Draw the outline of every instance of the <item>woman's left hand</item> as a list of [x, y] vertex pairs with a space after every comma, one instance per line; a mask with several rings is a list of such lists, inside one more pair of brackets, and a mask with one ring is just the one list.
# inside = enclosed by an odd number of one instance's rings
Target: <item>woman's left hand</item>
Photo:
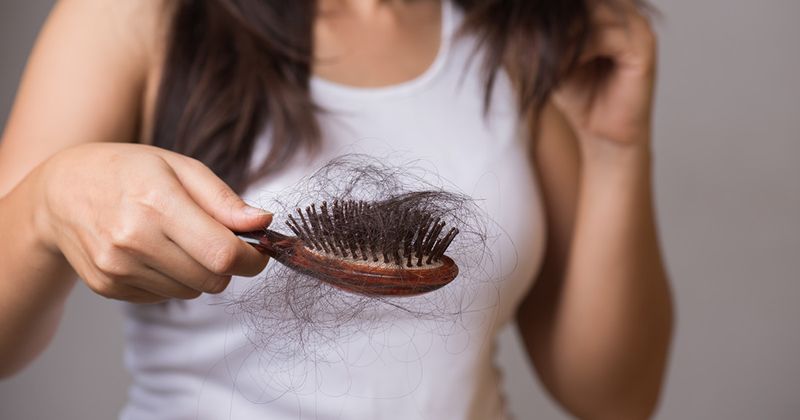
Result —
[[565, 77], [554, 93], [553, 99], [569, 121], [582, 143], [599, 141], [622, 145], [647, 143], [650, 136], [652, 105], [656, 63], [656, 37], [647, 19], [633, 0], [622, 0], [611, 6], [608, 1], [593, 2], [592, 17], [593, 31], [575, 69]]

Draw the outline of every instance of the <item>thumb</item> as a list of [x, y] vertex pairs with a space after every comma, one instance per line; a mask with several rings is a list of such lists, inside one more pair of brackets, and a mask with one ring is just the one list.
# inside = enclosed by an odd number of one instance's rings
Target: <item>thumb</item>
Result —
[[237, 232], [247, 232], [266, 228], [272, 221], [272, 213], [265, 210], [247, 205], [236, 193], [206, 166], [197, 160], [173, 153], [169, 153], [165, 156], [161, 155], [173, 169], [177, 177], [191, 197], [204, 211], [227, 228]]

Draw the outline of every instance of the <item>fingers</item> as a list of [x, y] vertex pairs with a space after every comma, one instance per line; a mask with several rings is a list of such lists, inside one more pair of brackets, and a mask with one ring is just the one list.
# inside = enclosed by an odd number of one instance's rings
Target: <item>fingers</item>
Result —
[[229, 275], [220, 275], [212, 272], [190, 256], [176, 244], [168, 239], [164, 238], [168, 245], [162, 247], [152, 254], [143, 256], [143, 261], [155, 271], [167, 278], [175, 280], [185, 287], [197, 293], [201, 292], [214, 294], [222, 292], [228, 285], [231, 279]]
[[221, 224], [194, 203], [191, 199], [179, 190], [174, 193], [178, 195], [165, 210], [164, 219], [170, 222], [163, 224], [164, 234], [190, 257], [202, 265], [205, 269], [214, 274], [226, 276], [230, 275], [253, 276], [261, 272], [266, 265], [267, 257], [248, 244], [238, 239], [232, 231]]
[[634, 1], [611, 2], [603, 1], [598, 3], [593, 7], [591, 17], [593, 28], [592, 36], [578, 61], [579, 65], [585, 64], [599, 58], [609, 58], [616, 64], [624, 67], [641, 69], [649, 71], [653, 69], [655, 60], [656, 38], [648, 19]]
[[[118, 284], [129, 289], [136, 289], [159, 297], [163, 299], [175, 298], [180, 299], [194, 299], [200, 296], [204, 292], [189, 287], [151, 268], [140, 266], [141, 269], [135, 273], [125, 277], [114, 279]], [[226, 281], [225, 286], [228, 286]]]
[[[88, 254], [68, 252], [68, 257], [73, 267], [81, 267], [80, 274], [93, 291], [105, 297], [139, 303], [153, 303], [170, 298], [193, 299], [204, 293], [220, 293], [229, 285], [231, 275], [254, 275], [261, 271], [266, 263], [266, 258], [248, 244], [237, 239], [232, 232], [207, 215], [196, 205], [175, 180], [172, 187], [168, 180], [162, 179], [162, 193], [149, 195], [146, 203], [126, 207], [120, 223], [104, 226], [109, 231], [98, 236], [108, 238], [97, 242], [98, 235], [80, 231], [74, 242], [82, 244], [67, 249], [86, 249]], [[169, 238], [168, 230], [178, 241]]]
[[[74, 161], [69, 170], [81, 172], [85, 163], [86, 169], [77, 180], [63, 185], [70, 192], [53, 201], [53, 208], [63, 210], [53, 214], [53, 223], [61, 227], [56, 236], [58, 248], [91, 289], [99, 294], [110, 298], [145, 303], [162, 301], [167, 298], [192, 299], [204, 292], [217, 293], [226, 288], [232, 275], [252, 276], [262, 271], [268, 259], [250, 245], [238, 239], [231, 230], [250, 231], [265, 227], [271, 220], [271, 213], [249, 209], [240, 198], [205, 166], [196, 161], [168, 151], [149, 146], [98, 146], [94, 154], [98, 156], [96, 162]], [[96, 178], [98, 171], [109, 171], [110, 175]]]
[[171, 298], [192, 299], [198, 297], [200, 293], [185, 286], [154, 271], [145, 268], [135, 260], [122, 254], [115, 254], [113, 258], [107, 257], [75, 266], [77, 270], [89, 288], [98, 294], [107, 298], [137, 303], [149, 304], [163, 302]]
[[203, 293], [221, 293], [228, 285], [231, 277], [216, 275], [206, 270], [182, 251], [178, 246], [164, 237], [162, 241], [152, 241], [149, 249], [158, 251], [158, 255], [145, 256], [143, 252], [129, 249], [97, 254], [89, 264], [84, 263], [80, 266], [87, 267], [82, 274], [90, 287], [97, 293], [110, 298], [141, 303], [153, 303], [171, 298], [192, 299], [199, 297]]
[[181, 211], [181, 216], [183, 228], [175, 226], [165, 229], [168, 237], [186, 251], [189, 256], [199, 262], [210, 272], [217, 275], [232, 275], [253, 276], [263, 271], [268, 258], [248, 244], [238, 239], [231, 231], [244, 232], [266, 228], [272, 221], [272, 214], [263, 210], [248, 206], [240, 197], [207, 167], [199, 161], [170, 153], [166, 158], [179, 180], [191, 199], [198, 207], [188, 206]]
[[174, 153], [165, 154], [165, 159], [174, 170], [179, 180], [194, 201], [208, 214], [228, 228], [235, 231], [244, 232], [256, 230], [264, 228], [272, 222], [272, 214], [263, 210], [248, 206], [234, 191], [214, 174], [210, 169], [200, 162]]
[[160, 295], [154, 294], [138, 288], [126, 286], [117, 286], [115, 296], [108, 296], [101, 293], [97, 293], [104, 296], [115, 299], [138, 304], [154, 304], [163, 303], [169, 300], [169, 299]]

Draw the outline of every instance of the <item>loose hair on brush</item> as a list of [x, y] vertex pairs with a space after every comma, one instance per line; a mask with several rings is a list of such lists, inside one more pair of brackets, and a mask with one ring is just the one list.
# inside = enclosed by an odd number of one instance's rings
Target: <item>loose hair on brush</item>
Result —
[[[372, 214], [359, 222], [362, 228], [329, 235], [321, 228], [316, 234], [311, 227], [302, 236], [327, 236], [328, 240], [336, 237], [352, 244], [340, 246], [357, 255], [349, 266], [360, 264], [362, 254], [370, 256], [368, 264], [375, 258], [410, 274], [419, 267], [423, 273], [428, 264], [417, 259], [410, 260], [414, 268], [407, 268], [408, 260], [400, 257], [407, 243], [394, 238], [409, 239], [419, 233], [404, 230], [406, 216], [416, 213], [428, 215], [442, 226], [458, 226], [458, 235], [444, 236], [447, 254], [458, 263], [458, 277], [452, 283], [428, 289], [422, 288], [411, 294], [381, 290], [377, 293], [363, 293], [376, 290], [371, 285], [342, 284], [339, 276], [320, 276], [305, 265], [269, 264], [261, 281], [248, 283], [243, 289], [218, 297], [246, 326], [245, 333], [255, 348], [272, 358], [288, 360], [323, 360], [336, 352], [324, 355], [358, 334], [377, 338], [396, 321], [404, 319], [422, 320], [426, 326], [446, 335], [461, 328], [461, 316], [467, 312], [485, 310], [475, 301], [479, 295], [496, 293], [494, 257], [489, 243], [501, 233], [475, 201], [415, 161], [387, 164], [385, 159], [367, 155], [351, 154], [337, 157], [285, 190], [272, 192], [258, 205], [275, 210], [275, 217], [269, 229], [283, 235], [292, 235], [303, 224], [296, 209], [316, 203], [372, 203]], [[371, 242], [364, 237], [387, 238], [375, 254], [362, 246]], [[402, 282], [417, 283], [414, 279], [400, 277], [390, 288], [408, 289]], [[413, 222], [418, 227], [429, 223]]]
[[[176, 0], [168, 2], [171, 18], [163, 75], [159, 89], [152, 140], [155, 145], [199, 159], [239, 192], [251, 181], [276, 170], [302, 147], [312, 149], [318, 144], [320, 135], [315, 106], [310, 96], [309, 85], [313, 60], [312, 32], [316, 9], [316, 0]], [[485, 104], [488, 108], [494, 82], [499, 71], [507, 69], [517, 90], [520, 116], [540, 109], [563, 76], [573, 68], [592, 32], [589, 9], [596, 3], [616, 4], [622, 0], [441, 0], [454, 2], [466, 15], [462, 31], [476, 34], [481, 48], [485, 49]], [[251, 172], [249, 162], [258, 133], [267, 127], [271, 130], [273, 141], [267, 157], [257, 170]]]

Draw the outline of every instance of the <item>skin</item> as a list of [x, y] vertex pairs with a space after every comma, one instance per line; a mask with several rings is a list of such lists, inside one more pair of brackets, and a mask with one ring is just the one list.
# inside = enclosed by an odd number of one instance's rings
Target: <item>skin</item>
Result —
[[[271, 222], [271, 214], [251, 210], [200, 162], [143, 144], [152, 125], [155, 91], [160, 75], [167, 10], [156, 2], [85, 0], [62, 0], [57, 4], [34, 49], [0, 147], [0, 230], [5, 238], [0, 244], [0, 274], [0, 376], [16, 373], [44, 349], [56, 330], [64, 303], [78, 276], [100, 296], [148, 304], [171, 298], [187, 299], [223, 291], [232, 275], [256, 275], [267, 260], [230, 232], [256, 229]], [[518, 311], [517, 320], [529, 354], [547, 390], [572, 414], [587, 419], [636, 419], [649, 417], [657, 405], [672, 331], [672, 303], [657, 238], [652, 201], [650, 144], [656, 44], [650, 25], [630, 3], [617, 11], [595, 8], [593, 15], [599, 30], [581, 61], [582, 65], [560, 88], [538, 118], [531, 118], [531, 158], [539, 176], [549, 223], [546, 256], [540, 276]], [[411, 79], [428, 68], [438, 50], [439, 6], [436, 1], [398, 2], [322, 0], [314, 32], [318, 62], [313, 71], [324, 78], [356, 86], [380, 86]], [[595, 65], [600, 56], [615, 66], [599, 76]]]

